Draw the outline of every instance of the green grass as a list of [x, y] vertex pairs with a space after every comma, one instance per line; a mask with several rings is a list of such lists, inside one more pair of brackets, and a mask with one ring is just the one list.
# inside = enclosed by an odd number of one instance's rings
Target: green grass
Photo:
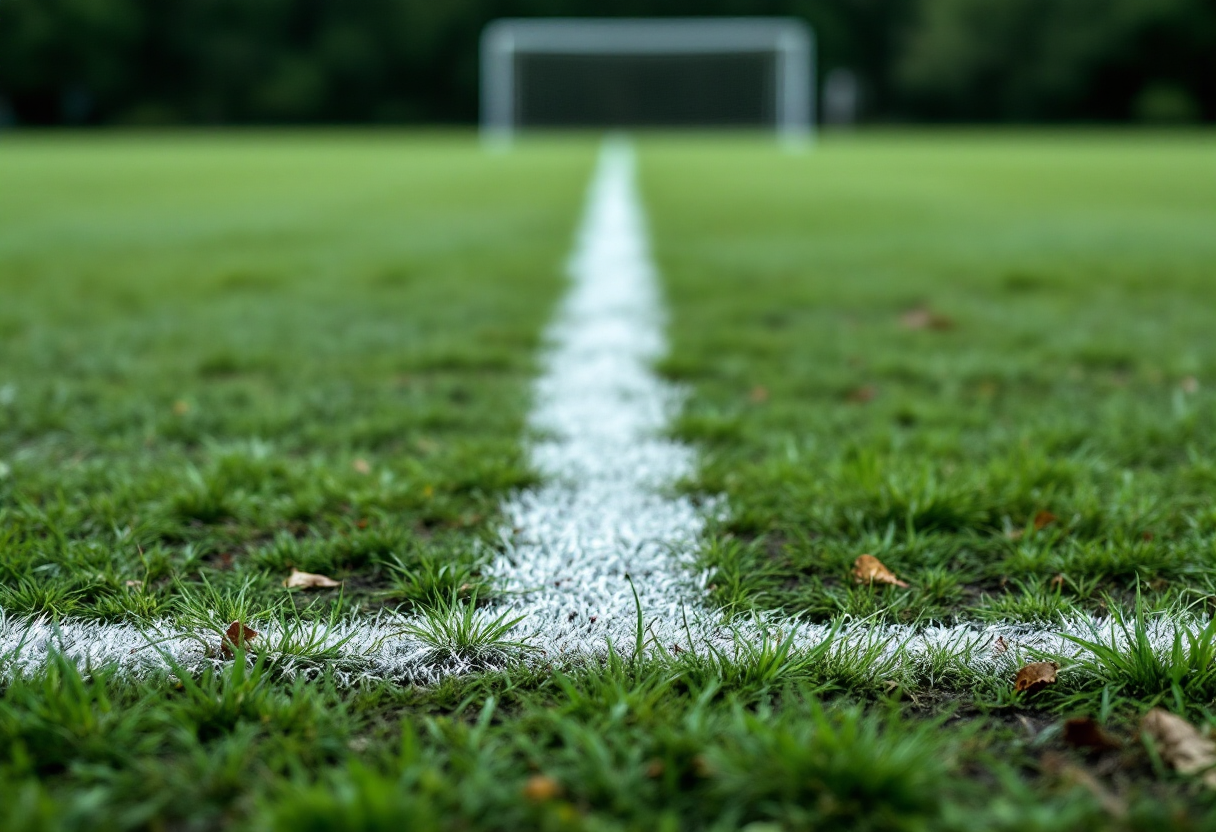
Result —
[[[736, 611], [776, 609], [818, 621], [1050, 620], [1069, 612], [1115, 610], [1132, 649], [1108, 651], [1109, 630], [1095, 631], [1089, 656], [1060, 656], [1060, 683], [1033, 697], [936, 653], [898, 665], [882, 649], [795, 651], [778, 637], [732, 655], [683, 653], [557, 669], [539, 661], [420, 687], [376, 681], [350, 686], [317, 635], [351, 612], [402, 606], [423, 611], [417, 633], [442, 658], [500, 662], [504, 623], [477, 606], [493, 589], [480, 574], [503, 494], [534, 481], [520, 448], [542, 325], [551, 316], [594, 151], [590, 141], [547, 140], [491, 157], [467, 136], [388, 134], [21, 135], [0, 142], [0, 608], [8, 613], [144, 622], [168, 617], [216, 640], [233, 619], [279, 634], [213, 671], [133, 678], [59, 662], [26, 679], [0, 675], [0, 829], [971, 830], [1204, 829], [1216, 821], [1216, 795], [1164, 766], [1136, 729], [1145, 709], [1162, 705], [1216, 731], [1215, 628], [1184, 634], [1163, 655], [1145, 647], [1156, 610], [1185, 608], [1206, 617], [1216, 577], [1213, 446], [1216, 157], [1208, 135], [910, 133], [829, 138], [816, 153], [792, 157], [761, 141], [646, 138], [640, 145], [642, 184], [670, 305], [673, 351], [661, 369], [690, 390], [677, 433], [703, 453], [690, 493], [727, 495], [730, 511], [701, 551], [719, 604]], [[1062, 740], [1064, 718], [1092, 714], [1123, 746], [1087, 755]], [[855, 587], [847, 571], [859, 553], [874, 552], [912, 585], [909, 589]], [[341, 591], [290, 592], [279, 585], [292, 566], [344, 580]], [[921, 305], [954, 322], [950, 329], [906, 329], [899, 316]], [[1038, 511], [1059, 518], [1036, 531]]]
[[[731, 515], [703, 554], [715, 571], [718, 601], [734, 609], [777, 608], [814, 619], [882, 612], [897, 620], [1011, 617], [1037, 621], [1076, 608], [1099, 612], [1140, 592], [1154, 606], [1207, 601], [1216, 582], [1216, 514], [1212, 507], [1216, 452], [1216, 233], [1216, 156], [1209, 134], [961, 134], [880, 134], [826, 140], [821, 151], [794, 158], [741, 142], [698, 147], [655, 141], [643, 156], [645, 190], [671, 303], [674, 349], [663, 370], [694, 393], [676, 432], [705, 451], [695, 492], [728, 495]], [[852, 587], [848, 566], [862, 552], [874, 553], [913, 587], [879, 592]], [[917, 308], [935, 315], [942, 326], [907, 327], [902, 316]], [[1033, 518], [1044, 510], [1058, 519], [1036, 532]]]
[[293, 566], [346, 581], [342, 602], [350, 609], [444, 600], [455, 587], [478, 585], [478, 543], [495, 533], [501, 495], [533, 480], [519, 449], [540, 332], [562, 290], [562, 266], [595, 150], [591, 143], [544, 146], [497, 158], [481, 153], [469, 137], [384, 135], [11, 136], [0, 151], [0, 463], [0, 608], [12, 613], [141, 620], [172, 613], [175, 599], [205, 577], [217, 588], [245, 586], [253, 606], [271, 606], [288, 593], [278, 585]]
[[[1065, 748], [1050, 716], [927, 715], [893, 699], [857, 703], [802, 662], [787, 662], [779, 680], [749, 684], [723, 678], [718, 665], [687, 655], [673, 662], [647, 666], [614, 660], [565, 675], [524, 670], [447, 682], [430, 690], [383, 683], [341, 690], [325, 678], [284, 684], [260, 664], [231, 663], [223, 671], [131, 682], [100, 671], [84, 678], [69, 663], [54, 664], [36, 678], [9, 682], [0, 698], [0, 826], [15, 829], [155, 828], [356, 829], [743, 829], [994, 830], [1111, 828], [1109, 809], [1076, 780], [1076, 772], [1095, 762]], [[1197, 829], [1216, 807], [1191, 784], [1167, 774], [1157, 778], [1137, 737], [1114, 720], [1107, 723], [1126, 746], [1096, 763], [1115, 781], [1124, 829]]]

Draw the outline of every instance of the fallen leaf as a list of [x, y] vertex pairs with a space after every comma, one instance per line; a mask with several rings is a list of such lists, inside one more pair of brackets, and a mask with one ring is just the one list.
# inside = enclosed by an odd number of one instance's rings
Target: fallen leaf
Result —
[[357, 458], [352, 463], [352, 467], [354, 471], [365, 476], [371, 472], [371, 467], [367, 460], [362, 458]]
[[140, 580], [125, 580], [125, 586], [129, 588], [142, 588], [144, 582]]
[[244, 649], [259, 633], [238, 621], [234, 621], [227, 627], [221, 647], [222, 658], [229, 659], [233, 658], [236, 649]]
[[749, 394], [749, 398], [751, 402], [758, 404], [766, 402], [769, 398], [769, 391], [765, 386], [757, 385], [752, 388]]
[[1181, 379], [1179, 386], [1184, 393], [1192, 394], [1197, 392], [1199, 388], [1199, 381], [1193, 376], [1189, 376]]
[[856, 388], [848, 392], [845, 397], [848, 402], [861, 404], [866, 403], [874, 399], [878, 394], [878, 388], [870, 383]]
[[955, 322], [950, 317], [937, 313], [926, 307], [922, 306], [908, 310], [900, 316], [900, 322], [903, 327], [913, 330], [920, 330], [929, 329], [942, 331], [953, 328]]
[[873, 585], [875, 583], [892, 585], [903, 588], [907, 588], [909, 584], [899, 579], [877, 558], [869, 554], [863, 554], [856, 559], [853, 566], [853, 574], [856, 582]]
[[526, 799], [533, 802], [547, 802], [559, 796], [562, 790], [560, 784], [554, 779], [545, 775], [538, 774], [529, 778], [524, 785], [523, 794]]
[[172, 410], [175, 415], [182, 416], [188, 413], [190, 409], [190, 405], [186, 401], [178, 400], [173, 403]]
[[1062, 590], [1065, 582], [1065, 576], [1061, 573], [1057, 573], [1049, 582], [1050, 587], [1054, 590]]
[[1074, 748], [1096, 751], [1103, 751], [1119, 748], [1122, 744], [1107, 733], [1098, 722], [1089, 717], [1068, 719], [1063, 726], [1063, 741]]
[[1046, 510], [1041, 510], [1034, 515], [1033, 524], [1035, 530], [1039, 531], [1057, 521], [1058, 517], [1051, 512]]
[[1216, 743], [1201, 734], [1187, 721], [1162, 709], [1154, 708], [1142, 718], [1141, 730], [1153, 740], [1162, 759], [1181, 773], [1189, 775], [1202, 773], [1202, 781], [1210, 788], [1216, 789]]
[[1009, 648], [1008, 642], [1004, 638], [1003, 636], [998, 636], [993, 644], [992, 651], [994, 655], [1003, 655]]
[[282, 582], [284, 587], [305, 589], [316, 588], [332, 588], [341, 586], [341, 582], [336, 581], [324, 575], [304, 572], [294, 568], [289, 577]]
[[1058, 663], [1045, 661], [1030, 663], [1020, 669], [1015, 678], [1015, 690], [1029, 694], [1037, 693], [1057, 681]]

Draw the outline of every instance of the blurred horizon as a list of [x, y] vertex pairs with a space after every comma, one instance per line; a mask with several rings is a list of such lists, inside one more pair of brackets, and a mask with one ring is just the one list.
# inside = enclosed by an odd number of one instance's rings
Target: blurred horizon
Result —
[[0, 5], [0, 125], [462, 125], [476, 122], [478, 97], [478, 41], [485, 24], [502, 17], [792, 16], [808, 22], [817, 36], [819, 99], [833, 75], [857, 86], [857, 120], [862, 123], [1142, 123], [1165, 125], [1216, 121], [1216, 4], [1209, 0], [713, 0], [657, 3], [625, 0], [605, 15], [590, 0], [472, 0], [458, 5], [402, 0], [355, 0], [329, 5], [310, 0], [183, 0], [170, 4], [149, 0], [1, 0]]

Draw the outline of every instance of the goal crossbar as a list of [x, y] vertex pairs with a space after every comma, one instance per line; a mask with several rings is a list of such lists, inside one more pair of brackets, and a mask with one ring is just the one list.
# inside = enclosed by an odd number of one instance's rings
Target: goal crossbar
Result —
[[501, 19], [486, 26], [481, 39], [481, 125], [484, 137], [494, 143], [508, 142], [519, 129], [517, 59], [521, 55], [599, 56], [622, 55], [720, 55], [770, 52], [774, 55], [775, 123], [781, 137], [801, 143], [811, 136], [814, 121], [813, 82], [814, 39], [804, 22], [793, 18], [676, 18], [644, 19], [550, 18], [546, 19]]

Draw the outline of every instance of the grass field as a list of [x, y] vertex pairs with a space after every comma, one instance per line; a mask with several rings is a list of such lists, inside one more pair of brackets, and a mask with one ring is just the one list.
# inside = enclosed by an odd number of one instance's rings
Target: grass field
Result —
[[[788, 155], [757, 139], [640, 140], [640, 180], [667, 299], [671, 351], [659, 369], [689, 395], [674, 432], [702, 456], [686, 493], [727, 500], [700, 552], [715, 603], [729, 613], [773, 612], [821, 622], [1054, 622], [1075, 614], [1121, 614], [1133, 636], [1161, 616], [1192, 618], [1200, 635], [1171, 654], [1147, 645], [1062, 661], [1059, 683], [1033, 696], [950, 666], [914, 674], [875, 659], [765, 645], [747, 658], [661, 651], [556, 667], [534, 660], [429, 686], [287, 677], [257, 648], [200, 673], [136, 677], [62, 661], [0, 682], [0, 828], [17, 829], [896, 829], [1206, 829], [1216, 817], [1216, 792], [1172, 770], [1136, 726], [1153, 705], [1216, 728], [1216, 630], [1206, 627], [1216, 589], [1213, 432], [1216, 373], [1216, 154], [1209, 134], [959, 133], [832, 137], [812, 154]], [[196, 626], [416, 610], [496, 593], [483, 575], [507, 495], [537, 482], [527, 462], [525, 418], [545, 324], [553, 316], [596, 148], [591, 140], [542, 140], [495, 157], [464, 136], [382, 134], [4, 136], [0, 149], [0, 608], [6, 616]], [[1065, 718], [1094, 716], [1120, 747], [1086, 752], [1064, 742]], [[849, 571], [859, 553], [877, 554], [909, 587], [856, 586]], [[341, 579], [342, 589], [292, 593], [280, 585], [292, 567]]]
[[[699, 491], [728, 494], [733, 516], [706, 551], [723, 605], [773, 607], [813, 616], [881, 614], [909, 620], [944, 617], [1044, 619], [1072, 609], [1104, 610], [1110, 597], [1127, 604], [1139, 590], [1150, 607], [1193, 604], [1206, 611], [1216, 583], [1216, 515], [1212, 508], [1216, 343], [1210, 337], [1216, 273], [1216, 159], [1207, 136], [1035, 136], [1016, 138], [966, 135], [860, 139], [802, 159], [739, 157], [741, 151], [659, 146], [647, 158], [645, 182], [672, 301], [674, 350], [664, 369], [696, 391], [679, 433], [706, 450]], [[914, 584], [911, 592], [857, 591], [841, 581], [859, 550], [875, 553]], [[1056, 518], [1036, 532], [1033, 520], [1041, 511]]]
[[472, 543], [495, 529], [498, 496], [532, 480], [518, 449], [540, 332], [562, 290], [561, 273], [594, 147], [541, 147], [506, 159], [487, 158], [467, 139], [412, 140], [403, 151], [400, 138], [202, 137], [175, 139], [7, 139], [0, 161], [6, 191], [0, 198], [0, 310], [4, 521], [0, 610], [109, 619], [163, 615], [207, 580], [216, 590], [246, 584], [251, 602], [263, 609], [281, 600], [278, 574], [289, 565], [348, 578], [343, 605], [361, 609], [447, 593], [433, 582], [444, 560], [458, 554], [469, 568]]

